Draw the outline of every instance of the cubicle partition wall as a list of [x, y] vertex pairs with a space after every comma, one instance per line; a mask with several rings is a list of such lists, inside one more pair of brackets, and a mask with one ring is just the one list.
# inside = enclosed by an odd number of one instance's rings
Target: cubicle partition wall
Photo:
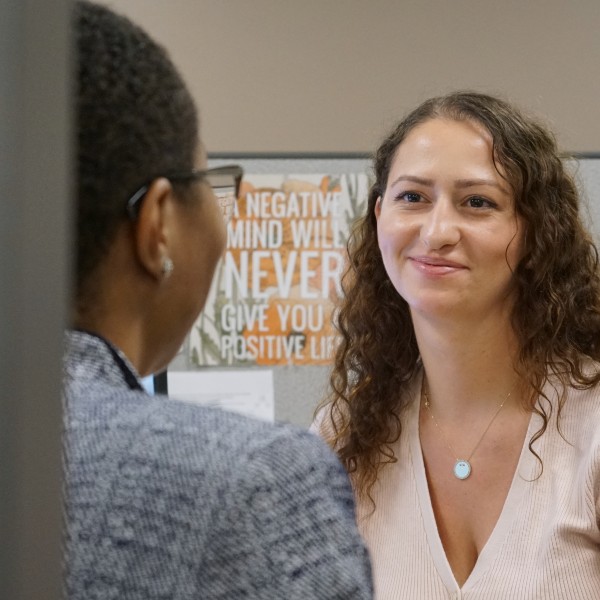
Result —
[[5, 600], [58, 600], [62, 591], [61, 530], [61, 356], [69, 290], [68, 262], [71, 235], [70, 224], [70, 114], [69, 91], [70, 59], [69, 20], [70, 2], [66, 0], [29, 0], [25, 2], [0, 2], [0, 387], [0, 599]]

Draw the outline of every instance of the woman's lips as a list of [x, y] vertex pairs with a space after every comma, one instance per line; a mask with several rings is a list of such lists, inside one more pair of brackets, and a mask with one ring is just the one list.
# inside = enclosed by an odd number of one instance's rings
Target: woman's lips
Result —
[[414, 267], [422, 273], [432, 275], [444, 275], [458, 272], [467, 269], [466, 265], [453, 261], [436, 257], [420, 256], [408, 257]]

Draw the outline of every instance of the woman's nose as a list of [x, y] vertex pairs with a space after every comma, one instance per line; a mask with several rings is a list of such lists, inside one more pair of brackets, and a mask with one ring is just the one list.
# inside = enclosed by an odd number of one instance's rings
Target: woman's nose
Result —
[[421, 228], [421, 239], [430, 250], [437, 250], [448, 245], [455, 245], [461, 238], [459, 218], [456, 209], [451, 202], [440, 199], [434, 203], [425, 216], [424, 222]]

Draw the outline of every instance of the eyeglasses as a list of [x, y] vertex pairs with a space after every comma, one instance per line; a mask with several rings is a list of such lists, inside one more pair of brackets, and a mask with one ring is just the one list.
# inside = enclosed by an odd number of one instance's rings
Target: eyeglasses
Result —
[[[162, 176], [172, 182], [180, 182], [196, 180], [205, 180], [211, 187], [219, 203], [225, 222], [231, 219], [236, 201], [239, 196], [240, 185], [243, 175], [243, 169], [237, 165], [229, 165], [205, 170], [194, 170], [186, 172], [176, 172]], [[138, 216], [141, 204], [150, 184], [146, 184], [138, 189], [128, 200], [126, 206], [127, 213], [131, 220], [135, 220]]]

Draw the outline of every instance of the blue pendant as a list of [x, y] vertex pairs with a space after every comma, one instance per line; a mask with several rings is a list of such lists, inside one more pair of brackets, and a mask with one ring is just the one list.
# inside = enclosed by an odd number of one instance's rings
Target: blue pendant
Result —
[[468, 460], [459, 459], [456, 462], [453, 469], [455, 477], [461, 480], [467, 479], [471, 473], [471, 466]]

